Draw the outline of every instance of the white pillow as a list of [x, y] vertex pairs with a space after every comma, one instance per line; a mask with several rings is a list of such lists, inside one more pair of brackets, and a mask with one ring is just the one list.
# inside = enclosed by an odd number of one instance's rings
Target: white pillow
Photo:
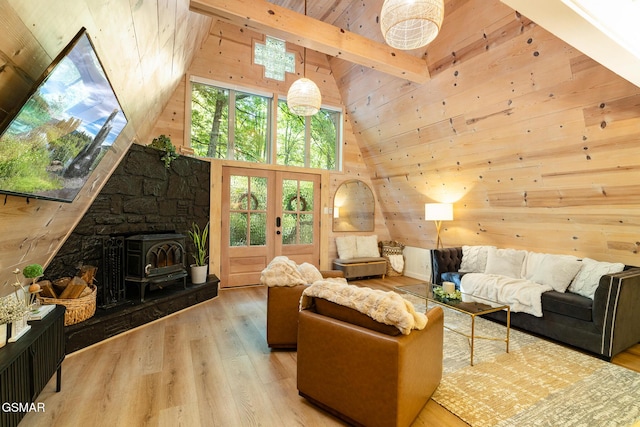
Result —
[[524, 262], [523, 269], [523, 277], [527, 280], [531, 281], [533, 276], [543, 261], [546, 254], [542, 253], [532, 252], [527, 252]]
[[356, 236], [342, 236], [335, 239], [339, 259], [349, 259], [356, 258], [357, 256]]
[[568, 288], [569, 291], [593, 299], [601, 277], [606, 274], [611, 274], [621, 272], [624, 268], [624, 264], [618, 263], [601, 262], [588, 258], [584, 258], [582, 261], [582, 267]]
[[485, 272], [489, 248], [494, 246], [462, 246], [462, 258], [459, 270], [461, 272], [481, 273]]
[[551, 286], [555, 291], [564, 293], [582, 266], [582, 262], [575, 257], [570, 255], [561, 255], [543, 254], [542, 260], [538, 264], [531, 278], [528, 278], [528, 280], [544, 285]]
[[299, 271], [305, 280], [307, 284], [311, 284], [319, 280], [323, 279], [322, 273], [312, 264], [306, 262], [301, 264], [297, 267]]
[[378, 235], [373, 235], [371, 236], [357, 236], [356, 239], [357, 252], [357, 257], [380, 257], [380, 254], [378, 246]]
[[522, 277], [523, 264], [527, 251], [522, 250], [489, 248], [488, 250], [487, 263], [485, 271], [486, 274], [496, 274], [518, 279]]

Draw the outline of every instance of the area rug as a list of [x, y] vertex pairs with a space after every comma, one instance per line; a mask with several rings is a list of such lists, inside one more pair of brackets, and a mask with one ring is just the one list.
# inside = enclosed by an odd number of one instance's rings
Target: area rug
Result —
[[[580, 352], [512, 329], [509, 353], [505, 353], [505, 343], [478, 339], [474, 347], [474, 367], [469, 364], [470, 348], [468, 339], [445, 328], [443, 370], [443, 378], [432, 399], [473, 427], [547, 426], [606, 427], [630, 426], [640, 421], [640, 374]], [[476, 334], [490, 336], [504, 336], [505, 326], [481, 318], [476, 320]], [[445, 307], [445, 325], [469, 331], [470, 317]], [[417, 310], [424, 310], [424, 301], [408, 295], [402, 295], [414, 303]]]

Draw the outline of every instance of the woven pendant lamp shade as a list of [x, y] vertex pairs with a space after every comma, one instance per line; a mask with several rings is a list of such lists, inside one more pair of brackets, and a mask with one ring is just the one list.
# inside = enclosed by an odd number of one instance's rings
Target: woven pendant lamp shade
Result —
[[380, 20], [381, 30], [387, 44], [395, 48], [405, 50], [415, 49], [426, 45], [435, 39], [442, 25], [444, 14], [444, 0], [385, 0], [381, 12]]
[[303, 77], [294, 82], [289, 89], [287, 96], [287, 103], [290, 110], [297, 115], [306, 116], [310, 116], [315, 114], [319, 111], [321, 104], [321, 94], [319, 88], [314, 82], [307, 78]]

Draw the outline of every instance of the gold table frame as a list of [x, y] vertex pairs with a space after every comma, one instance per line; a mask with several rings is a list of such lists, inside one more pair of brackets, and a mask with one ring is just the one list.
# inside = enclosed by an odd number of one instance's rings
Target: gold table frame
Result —
[[[432, 285], [429, 283], [419, 283], [421, 284], [407, 285], [394, 287], [394, 290], [424, 299], [427, 303], [430, 302], [449, 308], [470, 316], [471, 320], [471, 333], [469, 334], [444, 325], [448, 330], [464, 336], [468, 339], [470, 347], [470, 365], [473, 366], [474, 356], [474, 345], [475, 339], [484, 339], [498, 341], [502, 341], [506, 343], [506, 353], [509, 353], [510, 319], [510, 306], [505, 304], [469, 294], [462, 293], [463, 301], [465, 296], [472, 298], [474, 302], [468, 302], [457, 300], [450, 300], [444, 301], [436, 299], [434, 294]], [[506, 338], [481, 336], [475, 334], [475, 317], [504, 310], [506, 310]], [[478, 302], [480, 301], [486, 301], [486, 303]]]

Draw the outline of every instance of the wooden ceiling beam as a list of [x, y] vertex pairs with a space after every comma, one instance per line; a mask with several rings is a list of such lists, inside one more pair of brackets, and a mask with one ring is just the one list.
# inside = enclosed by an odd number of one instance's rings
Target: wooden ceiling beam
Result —
[[190, 0], [190, 10], [202, 14], [225, 20], [239, 26], [244, 27], [311, 49], [420, 84], [425, 83], [430, 77], [426, 61], [422, 59], [394, 49], [389, 46], [304, 15], [262, 0]]

